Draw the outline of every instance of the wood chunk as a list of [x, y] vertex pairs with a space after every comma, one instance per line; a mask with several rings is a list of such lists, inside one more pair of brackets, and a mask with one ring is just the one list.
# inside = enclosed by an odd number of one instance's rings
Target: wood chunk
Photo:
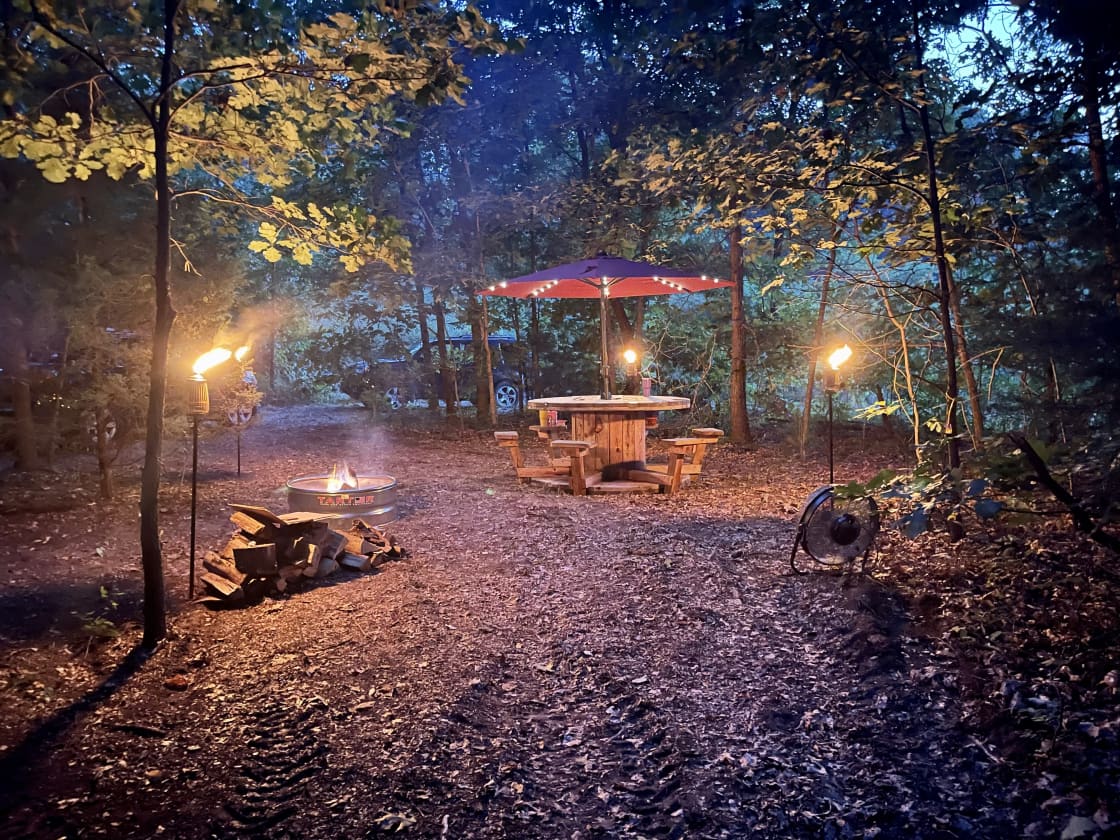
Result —
[[202, 561], [204, 567], [210, 572], [226, 578], [236, 585], [242, 585], [248, 576], [241, 571], [230, 561], [213, 552], [207, 552]]
[[288, 553], [288, 558], [292, 565], [306, 570], [310, 566], [316, 566], [323, 555], [323, 550], [304, 536], [301, 537], [291, 544], [291, 548]]
[[267, 541], [271, 540], [272, 526], [257, 519], [245, 513], [236, 510], [230, 517], [230, 521], [249, 537], [263, 541]]
[[239, 533], [232, 536], [220, 553], [220, 556], [232, 562], [234, 558], [234, 550], [238, 548], [244, 548], [252, 545], [252, 541]]
[[230, 504], [230, 507], [235, 510], [247, 514], [253, 518], [270, 525], [283, 525], [285, 521], [270, 511], [264, 508], [256, 506], [240, 504]]
[[378, 550], [377, 546], [358, 533], [351, 532], [344, 535], [346, 540], [344, 548], [348, 552], [353, 554], [366, 555], [374, 553]]
[[252, 545], [233, 548], [234, 563], [239, 570], [249, 575], [258, 576], [267, 576], [274, 575], [277, 570], [277, 559], [276, 546], [273, 542], [257, 545]]
[[346, 534], [328, 529], [326, 534], [316, 542], [320, 547], [323, 556], [337, 560], [340, 555], [347, 549], [348, 539]]
[[330, 558], [322, 558], [317, 565], [315, 577], [320, 578], [327, 576], [338, 570], [339, 564], [334, 560]]
[[306, 560], [299, 563], [302, 568], [303, 575], [307, 577], [313, 577], [317, 576], [318, 568], [323, 561], [322, 552], [319, 546], [309, 542], [304, 542], [306, 553]]
[[283, 552], [282, 559], [283, 564], [293, 565], [301, 567], [304, 567], [310, 563], [313, 557], [315, 545], [311, 540], [306, 537], [297, 537], [288, 545], [287, 549]]
[[200, 580], [221, 597], [230, 601], [244, 599], [244, 591], [240, 585], [234, 583], [222, 576], [207, 572], [204, 572], [199, 575]]
[[369, 571], [372, 567], [372, 560], [370, 556], [363, 554], [356, 554], [345, 550], [338, 558], [337, 562], [343, 567], [359, 571]]
[[303, 571], [302, 567], [287, 565], [279, 567], [278, 574], [278, 579], [283, 580], [289, 584], [303, 577]]
[[337, 514], [329, 514], [309, 512], [291, 512], [293, 513], [282, 514], [279, 518], [279, 524], [294, 526], [323, 523], [329, 523], [337, 518]]
[[250, 577], [242, 586], [246, 598], [253, 601], [257, 601], [264, 597], [274, 586], [276, 576], [270, 576], [268, 577]]

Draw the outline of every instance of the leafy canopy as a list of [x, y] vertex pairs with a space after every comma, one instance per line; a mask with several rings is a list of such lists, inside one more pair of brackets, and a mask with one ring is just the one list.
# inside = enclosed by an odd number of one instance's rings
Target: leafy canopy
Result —
[[[289, 6], [262, 3], [248, 11], [212, 0], [190, 0], [179, 7], [175, 73], [167, 96], [170, 108], [168, 167], [180, 190], [251, 208], [265, 219], [251, 248], [273, 263], [286, 254], [306, 266], [321, 249], [336, 252], [349, 272], [372, 260], [407, 268], [407, 243], [368, 209], [343, 203], [330, 207], [286, 201], [277, 193], [332, 172], [333, 166], [378, 148], [382, 134], [406, 130], [394, 117], [394, 99], [424, 104], [449, 98], [459, 103], [469, 82], [457, 60], [463, 49], [498, 54], [510, 47], [473, 8], [447, 13], [431, 3], [411, 3], [406, 14], [381, 3], [351, 14], [339, 11], [309, 22], [294, 20]], [[154, 177], [163, 33], [159, 23], [135, 5], [103, 1], [97, 10], [64, 2], [25, 1], [22, 5], [32, 24], [18, 44], [18, 59], [26, 75], [45, 63], [61, 67], [63, 56], [77, 50], [85, 60], [58, 95], [26, 107], [13, 100], [12, 116], [0, 126], [0, 156], [32, 160], [47, 181], [87, 180], [96, 170], [118, 180], [130, 173], [144, 180]]]

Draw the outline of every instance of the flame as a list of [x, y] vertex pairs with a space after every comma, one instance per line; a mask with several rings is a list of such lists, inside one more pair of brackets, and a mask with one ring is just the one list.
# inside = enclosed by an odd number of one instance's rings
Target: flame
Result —
[[833, 352], [828, 358], [828, 362], [832, 370], [839, 370], [840, 366], [844, 364], [852, 355], [852, 349], [846, 344]]
[[624, 349], [623, 355], [624, 361], [628, 364], [632, 365], [636, 363], [638, 357], [636, 351], [631, 348]]
[[251, 349], [250, 345], [243, 345], [237, 349], [234, 353], [234, 357], [236, 361], [240, 362], [244, 359]]
[[357, 478], [344, 460], [341, 465], [337, 464], [332, 465], [330, 474], [328, 478], [326, 487], [328, 492], [335, 493], [345, 488], [349, 488], [353, 489], [357, 487]]
[[232, 354], [228, 349], [222, 348], [215, 348], [201, 355], [193, 364], [192, 369], [195, 374], [200, 375], [209, 369], [229, 359]]

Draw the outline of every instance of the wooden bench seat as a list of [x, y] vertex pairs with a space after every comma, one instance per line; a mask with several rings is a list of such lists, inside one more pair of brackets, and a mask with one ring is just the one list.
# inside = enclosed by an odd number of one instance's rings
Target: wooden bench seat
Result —
[[[718, 442], [724, 433], [720, 429], [707, 427], [698, 427], [690, 430], [691, 435], [687, 437], [671, 438], [664, 439], [663, 443], [670, 447], [670, 456], [677, 454], [681, 455], [684, 460], [682, 471], [685, 476], [696, 476], [701, 474], [703, 462], [708, 447]], [[669, 464], [652, 464], [647, 466], [648, 470], [658, 473], [667, 473], [669, 469]]]
[[508, 449], [519, 483], [526, 483], [534, 479], [549, 479], [566, 478], [567, 485], [574, 495], [585, 495], [587, 488], [587, 477], [585, 467], [586, 454], [593, 446], [591, 442], [571, 440], [548, 440], [548, 464], [541, 466], [527, 466], [524, 462], [520, 447], [519, 433], [515, 431], [500, 431], [494, 433], [495, 439], [502, 448]]

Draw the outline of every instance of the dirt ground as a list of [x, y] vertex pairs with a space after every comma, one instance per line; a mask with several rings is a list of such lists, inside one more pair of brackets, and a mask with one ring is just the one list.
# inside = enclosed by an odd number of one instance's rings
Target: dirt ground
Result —
[[[100, 503], [88, 463], [52, 474], [0, 476], [0, 697], [0, 837], [238, 837], [357, 838], [392, 833], [439, 838], [788, 837], [974, 838], [1112, 836], [1118, 812], [1115, 581], [1076, 570], [1114, 562], [1057, 530], [1052, 543], [1011, 531], [954, 547], [882, 534], [868, 575], [791, 574], [788, 563], [798, 509], [828, 471], [821, 458], [801, 464], [779, 439], [748, 452], [723, 444], [709, 457], [703, 478], [679, 494], [581, 498], [516, 484], [507, 458], [487, 432], [429, 427], [397, 418], [378, 427], [358, 408], [269, 408], [242, 439], [243, 474], [236, 475], [233, 437], [204, 437], [200, 449], [198, 553], [226, 542], [230, 501], [286, 509], [282, 483], [343, 457], [360, 473], [388, 473], [398, 480], [400, 519], [389, 527], [408, 554], [369, 573], [344, 572], [246, 608], [215, 611], [187, 602], [190, 478], [187, 440], [168, 442], [161, 524], [173, 631], [165, 644], [145, 662], [133, 657], [140, 585], [136, 462], [122, 466], [118, 500]], [[865, 479], [886, 464], [867, 439], [851, 431], [838, 443], [838, 477]]]

